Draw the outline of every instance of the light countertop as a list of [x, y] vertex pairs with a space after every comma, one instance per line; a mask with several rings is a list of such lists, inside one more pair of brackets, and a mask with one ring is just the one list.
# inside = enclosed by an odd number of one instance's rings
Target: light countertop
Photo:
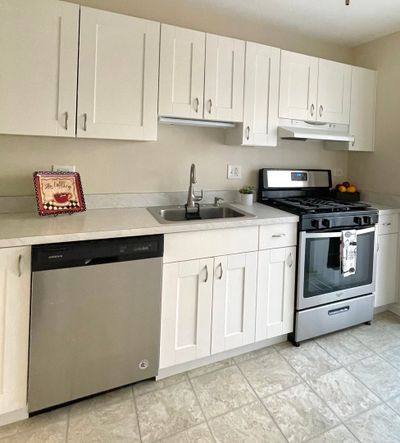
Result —
[[179, 222], [167, 224], [161, 224], [144, 208], [102, 209], [67, 215], [41, 217], [36, 213], [0, 214], [0, 247], [10, 247], [40, 244], [74, 241], [145, 235], [174, 233], [201, 230], [220, 229], [247, 226], [289, 223], [298, 223], [298, 216], [261, 204], [256, 203], [252, 206], [245, 206], [237, 204], [230, 205], [246, 212], [254, 214], [257, 218], [205, 220]]
[[379, 203], [367, 201], [362, 201], [368, 204], [373, 208], [377, 209], [378, 210], [380, 214], [384, 215], [399, 214], [400, 212], [400, 208], [391, 207], [391, 206]]

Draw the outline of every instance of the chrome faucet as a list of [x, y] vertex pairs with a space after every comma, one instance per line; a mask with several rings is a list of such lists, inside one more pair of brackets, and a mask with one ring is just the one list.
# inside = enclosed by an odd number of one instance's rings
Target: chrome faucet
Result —
[[197, 182], [196, 177], [196, 169], [195, 164], [191, 164], [190, 175], [190, 181], [188, 193], [187, 203], [186, 205], [188, 210], [192, 209], [196, 209], [196, 203], [200, 202], [203, 198], [203, 189], [200, 194], [201, 195], [196, 195], [193, 186]]

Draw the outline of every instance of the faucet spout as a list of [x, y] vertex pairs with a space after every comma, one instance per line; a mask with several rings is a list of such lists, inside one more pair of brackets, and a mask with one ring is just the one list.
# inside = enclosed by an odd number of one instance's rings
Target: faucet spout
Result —
[[203, 192], [202, 190], [200, 195], [196, 195], [193, 186], [197, 182], [196, 177], [196, 169], [195, 164], [192, 164], [190, 170], [190, 179], [188, 192], [188, 196], [186, 205], [187, 209], [192, 210], [197, 208], [196, 203], [197, 203], [203, 199]]

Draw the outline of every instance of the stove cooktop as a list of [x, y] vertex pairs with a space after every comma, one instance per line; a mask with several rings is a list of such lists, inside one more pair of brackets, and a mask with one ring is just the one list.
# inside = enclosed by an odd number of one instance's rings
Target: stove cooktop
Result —
[[274, 205], [293, 213], [298, 214], [330, 213], [357, 211], [364, 211], [371, 208], [368, 204], [360, 202], [344, 202], [326, 198], [306, 197], [290, 197], [286, 198], [272, 199], [268, 201]]

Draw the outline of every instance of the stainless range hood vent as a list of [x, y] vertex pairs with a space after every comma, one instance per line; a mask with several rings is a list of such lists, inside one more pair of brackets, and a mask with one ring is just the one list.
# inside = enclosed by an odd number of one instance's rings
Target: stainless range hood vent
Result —
[[324, 141], [347, 142], [354, 142], [354, 136], [349, 133], [349, 126], [336, 124], [314, 122], [310, 122], [295, 120], [291, 120], [281, 119], [278, 133], [281, 139], [286, 140], [293, 140], [304, 141], [309, 140]]
[[187, 126], [204, 127], [217, 128], [231, 128], [236, 127], [234, 123], [215, 121], [202, 120], [192, 119], [188, 119], [168, 117], [159, 117], [159, 122], [162, 124], [174, 125]]

